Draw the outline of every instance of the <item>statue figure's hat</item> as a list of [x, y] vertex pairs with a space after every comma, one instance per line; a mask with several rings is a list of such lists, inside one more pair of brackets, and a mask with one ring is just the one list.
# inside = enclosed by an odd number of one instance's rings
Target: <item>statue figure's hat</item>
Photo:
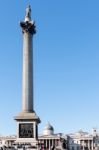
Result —
[[27, 8], [26, 7], [26, 12], [25, 21], [31, 21], [31, 6], [29, 4]]

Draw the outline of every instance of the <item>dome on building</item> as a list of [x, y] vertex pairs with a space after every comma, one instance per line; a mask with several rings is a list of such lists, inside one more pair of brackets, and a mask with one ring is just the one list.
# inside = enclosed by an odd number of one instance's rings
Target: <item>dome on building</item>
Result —
[[54, 134], [54, 129], [52, 125], [51, 126], [49, 122], [48, 125], [47, 123], [44, 129], [43, 134], [44, 135], [50, 135]]

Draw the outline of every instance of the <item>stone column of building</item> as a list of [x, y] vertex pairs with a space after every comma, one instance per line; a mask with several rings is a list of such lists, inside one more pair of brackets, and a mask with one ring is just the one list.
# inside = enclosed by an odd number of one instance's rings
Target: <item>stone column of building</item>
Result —
[[90, 150], [90, 140], [88, 140], [88, 150]]
[[49, 146], [49, 150], [50, 148], [50, 138], [49, 141], [49, 145], [48, 143]]
[[82, 141], [83, 149], [84, 150], [84, 140]]
[[93, 150], [93, 138], [91, 144], [91, 149]]

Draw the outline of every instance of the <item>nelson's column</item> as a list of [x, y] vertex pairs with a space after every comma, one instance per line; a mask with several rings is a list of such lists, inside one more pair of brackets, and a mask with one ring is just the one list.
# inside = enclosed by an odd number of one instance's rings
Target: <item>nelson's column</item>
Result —
[[35, 28], [35, 24], [32, 20], [31, 22], [31, 9], [29, 5], [26, 9], [26, 13], [25, 20], [22, 22], [20, 22], [20, 25], [22, 29], [23, 37], [23, 84], [22, 101], [22, 112], [20, 113], [14, 118], [17, 122], [17, 138], [16, 142], [21, 143], [30, 143], [35, 146], [36, 146], [37, 142], [38, 134], [38, 124], [40, 123], [40, 119], [39, 118], [36, 114], [34, 110], [34, 106], [33, 101], [34, 103], [33, 94], [33, 45], [32, 40], [33, 36], [36, 32]]

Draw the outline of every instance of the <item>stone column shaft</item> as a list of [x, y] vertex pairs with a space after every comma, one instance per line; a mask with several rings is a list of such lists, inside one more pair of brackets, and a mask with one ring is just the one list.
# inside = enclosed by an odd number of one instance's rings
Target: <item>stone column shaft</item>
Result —
[[22, 111], [25, 112], [33, 112], [33, 59], [32, 40], [33, 35], [28, 32], [24, 32], [23, 35], [23, 96], [22, 94], [23, 98]]

